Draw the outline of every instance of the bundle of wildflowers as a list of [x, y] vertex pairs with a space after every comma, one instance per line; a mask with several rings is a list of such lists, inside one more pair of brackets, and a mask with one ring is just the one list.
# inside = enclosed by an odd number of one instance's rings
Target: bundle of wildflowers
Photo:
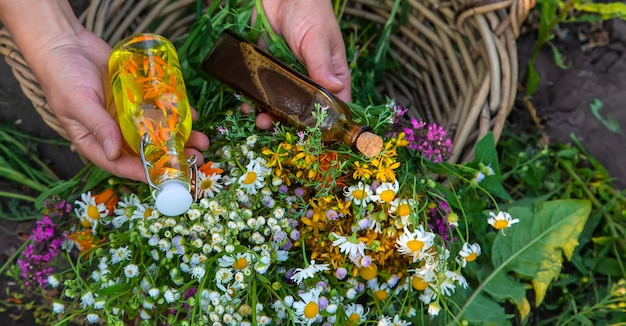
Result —
[[[82, 320], [93, 324], [122, 325], [135, 321], [159, 325], [334, 325], [355, 325], [376, 322], [382, 325], [411, 325], [439, 315], [441, 309], [455, 305], [451, 295], [469, 286], [463, 270], [481, 255], [481, 245], [470, 240], [468, 231], [461, 231], [462, 213], [452, 210], [444, 193], [437, 190], [435, 176], [417, 171], [403, 162], [416, 155], [437, 165], [451, 147], [442, 128], [413, 121], [412, 128], [396, 128], [399, 132], [388, 132], [382, 153], [369, 159], [343, 146], [322, 143], [320, 129], [295, 130], [279, 124], [272, 132], [255, 131], [253, 117], [234, 113], [216, 128], [206, 164], [199, 168], [197, 181], [198, 199], [184, 215], [173, 217], [163, 216], [154, 207], [154, 201], [146, 187], [109, 187], [103, 191], [84, 192], [74, 203], [68, 235], [47, 248], [64, 249], [60, 261], [69, 262], [69, 268], [35, 270], [34, 265], [21, 264], [25, 278], [34, 277], [42, 286], [56, 288], [59, 294], [51, 306], [57, 321]], [[404, 111], [391, 101], [384, 105], [376, 127], [392, 130]], [[488, 219], [496, 229], [503, 229], [519, 221], [502, 211]], [[323, 107], [313, 114], [322, 122], [326, 113]], [[48, 228], [49, 222], [44, 219], [39, 226]], [[42, 273], [47, 274], [46, 282], [41, 283]]]

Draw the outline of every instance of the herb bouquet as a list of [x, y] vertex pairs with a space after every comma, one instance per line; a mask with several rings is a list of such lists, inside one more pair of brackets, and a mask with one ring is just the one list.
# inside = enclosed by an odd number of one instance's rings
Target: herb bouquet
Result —
[[[588, 203], [576, 201], [545, 206], [541, 220], [531, 218], [537, 213], [519, 209], [501, 210], [498, 203], [511, 199], [503, 189], [493, 137], [487, 135], [476, 147], [474, 161], [453, 166], [444, 162], [453, 147], [443, 127], [404, 116], [407, 110], [390, 99], [369, 98], [376, 101], [352, 104], [356, 122], [370, 126], [385, 139], [382, 153], [369, 159], [340, 144], [323, 144], [319, 127], [302, 130], [279, 124], [269, 132], [255, 130], [254, 117], [240, 114], [237, 96], [217, 83], [203, 78], [196, 65], [207, 49], [198, 45], [201, 38], [218, 35], [217, 25], [246, 26], [250, 16], [226, 14], [215, 20], [209, 12], [197, 21], [188, 37], [179, 42], [189, 91], [201, 118], [194, 127], [210, 135], [212, 143], [197, 176], [198, 201], [182, 216], [164, 217], [155, 208], [148, 186], [114, 178], [92, 167], [42, 197], [45, 212], [22, 253], [15, 274], [29, 288], [50, 301], [50, 311], [38, 317], [46, 324], [78, 322], [112, 325], [351, 325], [366, 324], [393, 325], [509, 323], [513, 311], [521, 320], [530, 310], [524, 282], [530, 279], [539, 297], [559, 271], [563, 251], [568, 258], [589, 212]], [[287, 62], [296, 63], [277, 36], [266, 32], [274, 41], [270, 50]], [[355, 72], [355, 93], [367, 88], [372, 79]], [[367, 66], [367, 59], [355, 55], [351, 66]], [[326, 109], [320, 106], [313, 114], [321, 123]], [[263, 20], [251, 30], [264, 30]], [[541, 264], [550, 261], [552, 268]]]

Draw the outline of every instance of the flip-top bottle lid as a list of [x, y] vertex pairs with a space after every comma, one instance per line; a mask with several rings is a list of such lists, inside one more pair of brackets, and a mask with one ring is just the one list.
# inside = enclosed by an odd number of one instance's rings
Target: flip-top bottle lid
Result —
[[157, 194], [155, 206], [160, 213], [167, 216], [178, 216], [188, 211], [193, 201], [193, 199], [188, 189], [178, 180], [168, 180], [161, 184], [161, 191]]

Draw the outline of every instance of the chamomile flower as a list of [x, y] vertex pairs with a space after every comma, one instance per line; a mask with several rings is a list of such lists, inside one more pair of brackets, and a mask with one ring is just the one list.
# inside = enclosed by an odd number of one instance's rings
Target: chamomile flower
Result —
[[159, 217], [159, 212], [155, 208], [153, 204], [149, 204], [149, 203], [144, 202], [139, 205], [135, 209], [132, 214], [131, 220], [139, 219], [140, 220], [146, 219], [149, 220], [155, 219]]
[[246, 193], [250, 195], [257, 194], [258, 190], [263, 188], [265, 185], [264, 175], [266, 171], [257, 161], [251, 161], [246, 167], [246, 172], [239, 177], [238, 181], [239, 185]]
[[350, 201], [357, 205], [364, 205], [368, 203], [372, 200], [373, 191], [371, 186], [360, 181], [357, 185], [353, 185], [346, 188], [344, 188], [344, 196], [349, 203]]
[[436, 302], [433, 302], [429, 303], [428, 308], [428, 314], [433, 317], [438, 316], [439, 312], [440, 312], [441, 308], [438, 302], [434, 301]]
[[59, 314], [63, 314], [65, 311], [65, 307], [63, 303], [57, 302], [53, 302], [52, 304], [52, 308], [53, 312]]
[[434, 233], [425, 231], [423, 225], [421, 225], [412, 231], [414, 232], [409, 231], [407, 227], [404, 227], [404, 232], [396, 241], [396, 245], [399, 253], [411, 256], [413, 258], [412, 262], [414, 263], [420, 260], [424, 257], [424, 253], [432, 247], [434, 243], [435, 235]]
[[399, 189], [399, 184], [396, 180], [395, 182], [385, 182], [376, 188], [375, 193], [371, 197], [373, 201], [383, 204], [389, 204], [394, 200], [397, 193]]
[[232, 271], [232, 269], [228, 268], [220, 268], [216, 273], [216, 274], [215, 278], [218, 283], [226, 283], [230, 282], [233, 278]]
[[299, 285], [304, 279], [313, 278], [315, 274], [321, 271], [326, 271], [330, 269], [328, 264], [315, 264], [315, 260], [311, 260], [311, 264], [303, 269], [301, 268], [296, 268], [294, 273], [291, 277], [291, 280], [295, 282]]
[[348, 318], [348, 320], [351, 325], [356, 325], [365, 322], [367, 318], [367, 314], [369, 313], [369, 308], [367, 312], [361, 304], [351, 303], [344, 308], [345, 313]]
[[346, 254], [352, 258], [359, 258], [365, 256], [364, 250], [368, 247], [366, 244], [355, 237], [348, 238], [344, 236], [339, 235], [334, 232], [330, 234], [337, 239], [333, 241], [332, 245], [339, 248], [341, 253]]
[[128, 247], [129, 246], [126, 246], [117, 248], [113, 249], [110, 249], [109, 252], [111, 256], [111, 264], [115, 264], [124, 260], [130, 260], [132, 252], [131, 251]]
[[100, 318], [98, 314], [92, 313], [88, 314], [87, 314], [86, 318], [87, 322], [91, 324], [95, 324], [99, 322]]
[[108, 216], [109, 212], [104, 203], [96, 203], [95, 198], [91, 196], [91, 191], [83, 193], [80, 200], [77, 200], [73, 203], [78, 206], [75, 210], [76, 215], [80, 220], [80, 225], [86, 228], [91, 228], [93, 233], [95, 234], [98, 224], [102, 223], [102, 219]]
[[245, 269], [251, 265], [252, 261], [252, 257], [250, 253], [246, 252], [244, 253], [238, 253], [234, 256], [229, 255], [225, 255], [219, 258], [218, 262], [221, 267], [228, 267], [233, 268], [237, 270], [241, 270]]
[[93, 306], [94, 302], [95, 302], [95, 298], [92, 292], [87, 292], [81, 296], [81, 302], [80, 304], [83, 309]]
[[134, 264], [128, 264], [128, 265], [124, 267], [124, 273], [127, 278], [133, 278], [139, 275], [138, 266]]
[[500, 211], [496, 214], [490, 211], [489, 216], [488, 223], [498, 230], [502, 230], [504, 236], [504, 232], [503, 230], [519, 222], [519, 219], [513, 219], [509, 213], [502, 211]]
[[318, 303], [320, 293], [318, 288], [316, 288], [309, 291], [299, 294], [301, 300], [297, 301], [293, 303], [292, 307], [296, 316], [302, 324], [309, 325], [317, 321], [321, 318], [320, 311]]
[[370, 288], [371, 291], [374, 297], [379, 301], [383, 301], [387, 299], [389, 297], [390, 291], [389, 285], [386, 283], [379, 283], [375, 281], [377, 279], [373, 279], [374, 283]]
[[414, 210], [418, 203], [413, 199], [406, 199], [396, 198], [390, 202], [389, 209], [389, 214], [393, 217], [400, 217], [403, 227], [409, 225], [408, 220], [409, 217]]
[[477, 257], [481, 255], [481, 249], [480, 245], [476, 243], [470, 244], [466, 242], [463, 246], [459, 253], [459, 255], [456, 259], [457, 263], [459, 263], [462, 267], [466, 267], [467, 263], [470, 262], [475, 261]]
[[221, 180], [221, 174], [215, 174], [207, 175], [201, 172], [198, 172], [199, 185], [198, 190], [198, 197], [203, 198], [212, 198], [222, 190], [223, 186]]

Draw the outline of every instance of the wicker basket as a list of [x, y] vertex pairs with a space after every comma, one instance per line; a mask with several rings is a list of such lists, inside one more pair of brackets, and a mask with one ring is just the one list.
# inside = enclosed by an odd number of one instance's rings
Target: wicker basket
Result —
[[[466, 161], [470, 159], [474, 143], [491, 130], [498, 140], [515, 98], [518, 75], [516, 41], [521, 24], [534, 4], [535, 0], [404, 0], [403, 4], [411, 7], [409, 19], [390, 38], [390, 50], [405, 68], [402, 75], [387, 74], [380, 91], [411, 109], [409, 115], [445, 126], [454, 136], [454, 150], [450, 162]], [[197, 5], [195, 0], [166, 1], [162, 0], [94, 0], [80, 18], [84, 25], [112, 45], [125, 36], [134, 33], [150, 31], [174, 38], [185, 33], [196, 17], [188, 10]], [[68, 136], [50, 109], [40, 86], [5, 29], [0, 32], [0, 51], [5, 57], [24, 91], [46, 123], [64, 138]], [[389, 18], [394, 4], [394, 0], [349, 0], [343, 13], [347, 17], [361, 17], [384, 25]], [[156, 27], [151, 22], [160, 21]]]

